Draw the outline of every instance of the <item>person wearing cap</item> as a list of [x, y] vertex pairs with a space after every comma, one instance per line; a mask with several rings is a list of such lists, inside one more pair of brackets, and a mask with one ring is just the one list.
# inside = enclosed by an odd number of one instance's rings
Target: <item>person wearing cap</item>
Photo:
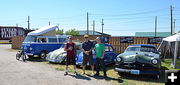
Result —
[[107, 77], [105, 64], [104, 61], [105, 47], [106, 46], [102, 43], [101, 42], [100, 37], [97, 37], [96, 40], [97, 44], [95, 44], [94, 51], [95, 49], [96, 63], [96, 74], [93, 76], [99, 76], [99, 70], [101, 64], [104, 74], [104, 77]]
[[66, 58], [66, 68], [65, 75], [68, 75], [68, 65], [73, 65], [74, 67], [74, 74], [77, 75], [76, 68], [76, 60], [75, 62], [76, 55], [75, 44], [72, 40], [72, 38], [70, 35], [67, 40], [67, 43], [65, 44], [64, 51], [68, 52], [67, 53]]
[[88, 61], [90, 66], [91, 64], [92, 73], [94, 76], [94, 70], [93, 59], [92, 55], [93, 57], [92, 51], [94, 48], [93, 49], [94, 46], [92, 42], [91, 41], [90, 42], [88, 38], [89, 36], [88, 35], [84, 35], [85, 40], [82, 44], [83, 60], [83, 64], [82, 62], [83, 67], [83, 71], [82, 73], [84, 76], [85, 73], [85, 69]]

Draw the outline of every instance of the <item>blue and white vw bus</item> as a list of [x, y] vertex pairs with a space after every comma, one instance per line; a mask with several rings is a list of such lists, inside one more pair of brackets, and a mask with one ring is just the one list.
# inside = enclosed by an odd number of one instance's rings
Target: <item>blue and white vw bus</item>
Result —
[[37, 30], [33, 32], [28, 33], [28, 34], [25, 39], [23, 43], [22, 44], [21, 48], [28, 57], [33, 57], [34, 55], [38, 55], [40, 57], [45, 58], [46, 56], [46, 54], [59, 48], [63, 45], [64, 45], [68, 36], [66, 35], [61, 35], [47, 36], [47, 35], [45, 36], [41, 34], [46, 33], [53, 30], [57, 28], [57, 26], [49, 26], [42, 29], [38, 30]]

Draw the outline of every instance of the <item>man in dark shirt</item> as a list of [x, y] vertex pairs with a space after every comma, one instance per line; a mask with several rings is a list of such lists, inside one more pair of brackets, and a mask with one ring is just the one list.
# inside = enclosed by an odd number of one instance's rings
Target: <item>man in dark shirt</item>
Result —
[[65, 75], [69, 74], [68, 73], [68, 65], [71, 65], [69, 64], [74, 65], [74, 74], [76, 74], [77, 76], [76, 67], [75, 61], [76, 62], [75, 60], [76, 56], [75, 44], [76, 43], [72, 42], [72, 37], [70, 37], [72, 36], [68, 37], [68, 40], [64, 48], [64, 49], [67, 53], [66, 60], [66, 70]]
[[93, 76], [94, 72], [94, 67], [93, 63], [93, 59], [92, 55], [93, 57], [92, 52], [94, 46], [92, 42], [91, 41], [90, 42], [88, 38], [89, 36], [88, 35], [84, 35], [85, 41], [85, 43], [84, 41], [82, 45], [83, 59], [83, 72], [82, 73], [84, 76], [85, 72], [85, 68], [87, 64], [88, 61], [90, 66], [91, 64], [92, 74]]

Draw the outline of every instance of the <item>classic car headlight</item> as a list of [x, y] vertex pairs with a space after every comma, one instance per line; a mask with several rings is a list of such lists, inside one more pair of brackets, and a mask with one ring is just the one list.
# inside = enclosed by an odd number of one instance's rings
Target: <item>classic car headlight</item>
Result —
[[157, 59], [153, 59], [152, 62], [153, 64], [157, 64], [158, 62], [158, 60]]
[[117, 61], [119, 62], [123, 60], [119, 57], [117, 57]]

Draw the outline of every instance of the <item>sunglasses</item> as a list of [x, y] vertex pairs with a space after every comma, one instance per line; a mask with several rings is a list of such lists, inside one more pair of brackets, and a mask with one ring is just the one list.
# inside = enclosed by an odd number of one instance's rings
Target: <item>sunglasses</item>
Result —
[[71, 39], [73, 38], [69, 38], [67, 39]]

